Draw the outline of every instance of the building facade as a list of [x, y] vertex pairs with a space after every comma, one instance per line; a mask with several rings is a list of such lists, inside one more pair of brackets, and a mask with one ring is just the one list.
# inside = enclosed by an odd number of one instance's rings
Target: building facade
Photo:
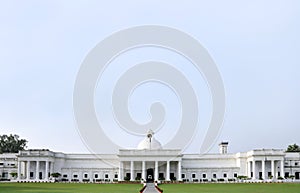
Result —
[[[281, 178], [287, 178], [291, 176], [296, 180], [300, 180], [300, 153], [287, 153], [282, 150], [274, 149], [259, 149], [246, 152], [231, 154], [227, 153], [228, 143], [224, 142], [220, 143], [220, 153], [216, 154], [182, 154], [180, 149], [163, 149], [158, 141], [151, 135], [147, 135], [147, 137], [140, 143], [136, 149], [120, 149], [118, 154], [68, 154], [46, 150], [29, 150], [21, 151], [16, 154], [0, 154], [0, 172], [2, 180], [27, 181], [48, 181], [53, 180], [51, 173], [61, 173], [59, 180], [72, 182], [114, 182], [128, 180], [133, 181], [137, 180], [170, 181], [174, 180], [178, 181], [195, 182], [218, 181], [231, 181], [236, 180], [238, 176], [246, 176], [250, 179], [255, 180], [275, 180]], [[13, 173], [17, 173], [17, 177], [14, 177]]]

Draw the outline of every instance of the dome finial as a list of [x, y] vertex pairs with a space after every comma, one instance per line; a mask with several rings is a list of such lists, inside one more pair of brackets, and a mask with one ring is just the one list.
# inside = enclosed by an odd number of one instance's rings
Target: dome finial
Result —
[[154, 137], [154, 133], [150, 128], [147, 133], [146, 138], [139, 143], [138, 148], [139, 149], [162, 149], [162, 147], [159, 141], [157, 141]]
[[154, 133], [151, 129], [149, 130], [148, 130], [147, 134], [147, 138], [151, 139], [149, 140], [151, 141], [152, 136], [153, 138]]

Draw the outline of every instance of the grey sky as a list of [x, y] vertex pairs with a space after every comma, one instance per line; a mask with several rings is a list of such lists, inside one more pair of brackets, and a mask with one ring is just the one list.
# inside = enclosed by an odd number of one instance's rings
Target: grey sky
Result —
[[[218, 141], [229, 140], [231, 152], [244, 151], [256, 148], [283, 148], [292, 143], [300, 143], [300, 99], [300, 18], [300, 1], [285, 1], [180, 1], [111, 1], [107, 2], [91, 1], [0, 1], [0, 133], [16, 133], [29, 140], [29, 148], [47, 148], [58, 151], [75, 152], [87, 152], [76, 129], [73, 116], [72, 97], [75, 80], [82, 61], [90, 50], [100, 41], [114, 32], [134, 26], [150, 24], [170, 26], [185, 32], [197, 39], [209, 52], [218, 66], [224, 82], [226, 95], [226, 112], [224, 125]], [[181, 59], [174, 54], [150, 48], [144, 48], [124, 55], [112, 65], [124, 62], [129, 65], [148, 59], [156, 59], [169, 61], [181, 68]], [[170, 107], [175, 109], [179, 106], [173, 93], [158, 85], [146, 85], [134, 94], [131, 101], [143, 106], [142, 97], [147, 100], [160, 98], [155, 94], [144, 91], [157, 89], [163, 93], [163, 97]], [[190, 68], [182, 69], [197, 87], [199, 81], [198, 95], [203, 98], [200, 112], [204, 119], [209, 119], [206, 114], [210, 113], [208, 94], [203, 88], [203, 79]], [[145, 109], [132, 109], [132, 114], [140, 122], [147, 120]], [[96, 95], [99, 100], [95, 101], [97, 111], [101, 111], [101, 89], [109, 88], [109, 83], [97, 88]], [[103, 79], [116, 76], [118, 72], [112, 67]], [[171, 113], [169, 121], [171, 126], [177, 122], [176, 115]], [[199, 145], [195, 141], [189, 150], [193, 151]], [[161, 140], [169, 135], [165, 133], [160, 136]]]

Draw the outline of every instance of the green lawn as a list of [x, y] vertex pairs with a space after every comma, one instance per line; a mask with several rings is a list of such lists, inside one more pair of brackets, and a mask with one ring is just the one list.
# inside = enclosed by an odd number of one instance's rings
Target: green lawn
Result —
[[160, 188], [163, 189], [164, 193], [300, 193], [300, 183], [296, 184], [294, 183], [292, 184], [284, 183], [277, 184], [273, 183], [267, 184], [248, 184], [244, 183], [246, 184], [168, 184], [160, 185]]
[[[143, 187], [139, 184], [82, 184], [46, 183], [0, 183], [0, 193], [25, 193], [23, 192], [32, 193], [139, 193], [139, 190]], [[273, 183], [271, 184], [165, 184], [160, 186], [164, 191], [164, 193], [300, 193], [300, 183], [296, 184], [285, 184], [281, 183], [279, 184]]]
[[140, 184], [82, 184], [78, 183], [74, 184], [61, 183], [0, 183], [0, 193], [56, 193], [139, 193], [139, 191], [142, 187], [142, 185]]

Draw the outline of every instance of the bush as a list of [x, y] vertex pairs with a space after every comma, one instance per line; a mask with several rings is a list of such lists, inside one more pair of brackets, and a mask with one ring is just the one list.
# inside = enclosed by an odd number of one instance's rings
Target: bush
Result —
[[165, 178], [163, 177], [159, 177], [159, 180], [165, 180]]
[[134, 179], [137, 181], [140, 181], [141, 179], [142, 178], [138, 176]]

